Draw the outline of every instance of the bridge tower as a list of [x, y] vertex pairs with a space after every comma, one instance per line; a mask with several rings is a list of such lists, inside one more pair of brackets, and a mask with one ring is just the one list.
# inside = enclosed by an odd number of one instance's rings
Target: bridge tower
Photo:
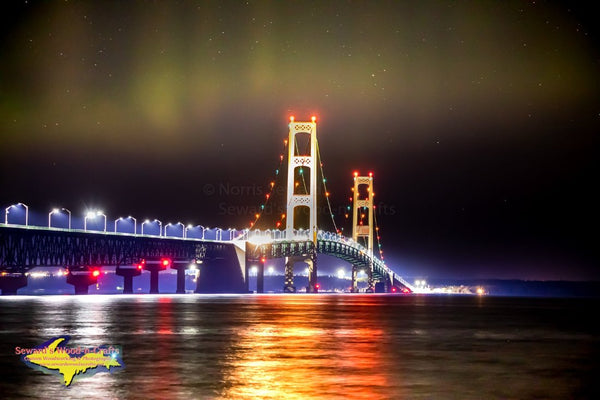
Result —
[[[289, 241], [294, 238], [294, 230], [306, 230], [313, 244], [313, 251], [305, 257], [286, 257], [284, 292], [296, 292], [293, 282], [295, 262], [304, 262], [308, 264], [309, 270], [309, 280], [307, 292], [318, 292], [316, 256], [317, 238], [317, 157], [316, 117], [313, 116], [310, 122], [297, 122], [290, 116], [288, 146], [288, 171], [287, 194], [286, 237]], [[308, 140], [299, 141], [299, 135], [308, 135], [302, 138]]]
[[[373, 237], [374, 215], [374, 202], [373, 179], [373, 174], [371, 173], [367, 176], [359, 176], [356, 171], [354, 174], [353, 199], [353, 211], [352, 238], [356, 243], [361, 238], [366, 238], [367, 248], [371, 261], [371, 263], [367, 272], [368, 276], [368, 284], [367, 291], [373, 292], [375, 288], [373, 276]], [[352, 265], [352, 291], [357, 293], [357, 286], [356, 279], [358, 271], [356, 265]], [[366, 221], [362, 216], [367, 217]]]

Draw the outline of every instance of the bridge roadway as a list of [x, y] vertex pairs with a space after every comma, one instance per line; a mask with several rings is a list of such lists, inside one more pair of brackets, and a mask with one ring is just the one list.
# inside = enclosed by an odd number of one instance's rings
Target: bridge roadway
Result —
[[[316, 250], [306, 231], [297, 231], [294, 238], [286, 239], [284, 231], [246, 231], [231, 240], [216, 240], [91, 231], [5, 224], [0, 224], [0, 287], [3, 293], [16, 293], [17, 289], [27, 284], [25, 273], [34, 267], [65, 267], [73, 271], [91, 267], [115, 266], [119, 272], [125, 271], [124, 280], [127, 289], [128, 274], [134, 276], [140, 273], [126, 271], [144, 260], [156, 260], [167, 258], [172, 262], [171, 267], [178, 270], [178, 292], [183, 292], [185, 269], [195, 262], [200, 270], [196, 293], [248, 293], [249, 269], [253, 264], [259, 267], [258, 293], [262, 291], [262, 279], [264, 275], [264, 265], [261, 260], [289, 257], [316, 257], [317, 253], [333, 256], [348, 262], [357, 268], [368, 270], [372, 265], [373, 277], [383, 285], [385, 291], [404, 290], [414, 291], [411, 285], [392, 271], [380, 260], [370, 255], [364, 247], [340, 235], [327, 232], [318, 232]], [[158, 271], [152, 272], [152, 265], [143, 265], [155, 276], [157, 293]]]

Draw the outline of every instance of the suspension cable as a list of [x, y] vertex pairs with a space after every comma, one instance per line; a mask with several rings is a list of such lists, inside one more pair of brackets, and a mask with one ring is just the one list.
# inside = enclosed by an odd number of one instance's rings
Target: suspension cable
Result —
[[254, 227], [259, 220], [263, 214], [267, 206], [273, 195], [275, 188], [275, 184], [278, 176], [279, 176], [281, 169], [285, 156], [285, 151], [288, 145], [288, 141], [286, 138], [283, 142], [283, 148], [279, 158], [280, 158], [278, 167], [275, 171], [275, 177], [271, 182], [269, 186], [269, 190], [265, 197], [265, 203], [261, 204], [259, 212], [256, 213], [254, 221], [251, 221], [250, 228]]
[[335, 219], [332, 209], [329, 196], [329, 192], [327, 190], [326, 182], [326, 178], [324, 174], [324, 170], [319, 148], [318, 141], [316, 141], [317, 159], [322, 178], [322, 182], [326, 200], [330, 216], [336, 233], [339, 233]]
[[375, 229], [375, 233], [377, 241], [377, 244], [379, 255], [380, 260], [385, 264], [384, 259], [382, 247], [380, 240], [379, 225], [378, 227], [377, 220], [377, 210], [373, 204], [373, 214]]

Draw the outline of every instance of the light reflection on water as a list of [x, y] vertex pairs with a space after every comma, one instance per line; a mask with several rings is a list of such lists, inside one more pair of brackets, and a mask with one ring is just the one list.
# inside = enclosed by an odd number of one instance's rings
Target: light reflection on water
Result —
[[[305, 303], [314, 300], [305, 297], [301, 303], [294, 297], [294, 302], [286, 301], [286, 312], [273, 316], [266, 322], [261, 322], [260, 309], [254, 311], [259, 314], [250, 316], [255, 322], [239, 332], [237, 340], [238, 345], [232, 354], [229, 372], [225, 378], [232, 386], [222, 394], [226, 398], [295, 398], [302, 399], [317, 395], [324, 397], [343, 394], [348, 398], [371, 398], [388, 385], [377, 351], [376, 344], [382, 334], [382, 330], [372, 327], [360, 327], [366, 321], [358, 319], [335, 322], [342, 326], [333, 329], [331, 321], [316, 321], [313, 313], [305, 313]], [[358, 385], [362, 389], [358, 391], [351, 390]], [[352, 329], [349, 324], [355, 324], [358, 328]], [[313, 306], [324, 306], [315, 302]]]
[[[595, 385], [598, 374], [599, 332], [589, 321], [589, 313], [598, 309], [596, 300], [555, 299], [483, 298], [459, 296], [317, 295], [242, 295], [238, 296], [178, 295], [0, 297], [0, 362], [2, 376], [0, 393], [9, 393], [2, 398], [68, 398], [295, 399], [320, 398], [371, 399], [535, 399], [594, 398], [598, 393]], [[72, 335], [70, 346], [122, 345], [125, 369], [113, 374], [103, 373], [76, 381], [71, 388], [63, 388], [57, 376], [43, 374], [26, 367], [14, 352], [14, 347], [33, 347], [57, 335]]]

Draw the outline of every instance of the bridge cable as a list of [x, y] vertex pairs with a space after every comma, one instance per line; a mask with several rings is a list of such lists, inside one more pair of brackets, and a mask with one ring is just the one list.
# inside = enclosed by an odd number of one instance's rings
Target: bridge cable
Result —
[[380, 240], [380, 236], [379, 227], [377, 223], [377, 209], [375, 205], [373, 205], [373, 214], [375, 229], [375, 233], [377, 241], [377, 245], [379, 253], [379, 257], [381, 261], [385, 264], [384, 259], [382, 247]]
[[[260, 210], [255, 215], [255, 220], [250, 222], [250, 228], [254, 227], [257, 223], [263, 214], [266, 209], [266, 207], [273, 196], [275, 185], [277, 178], [280, 174], [284, 160], [288, 143], [287, 138], [283, 142], [283, 148], [279, 158], [279, 164], [275, 172], [275, 177], [270, 183], [268, 192], [265, 196], [265, 202], [260, 205]], [[281, 219], [283, 219], [285, 214], [283, 214]], [[277, 224], [280, 225], [280, 223]]]
[[318, 163], [322, 178], [322, 182], [326, 200], [330, 216], [336, 233], [340, 233], [339, 232], [335, 219], [334, 213], [333, 213], [329, 196], [329, 192], [327, 191], [326, 180], [324, 173], [323, 163], [321, 157], [319, 148], [318, 141], [316, 141], [316, 147]]

